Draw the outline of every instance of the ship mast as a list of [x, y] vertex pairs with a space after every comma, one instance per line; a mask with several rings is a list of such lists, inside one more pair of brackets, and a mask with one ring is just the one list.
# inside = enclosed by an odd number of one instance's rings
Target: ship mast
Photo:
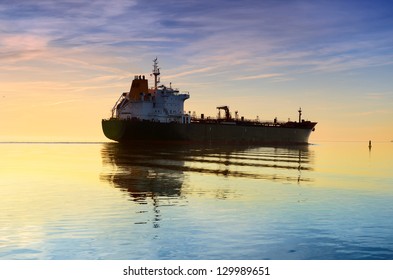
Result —
[[153, 66], [153, 70], [152, 74], [154, 75], [155, 79], [154, 83], [155, 87], [154, 85], [155, 90], [157, 90], [157, 86], [159, 82], [160, 82], [158, 77], [160, 74], [160, 69], [158, 67], [158, 61], [157, 57], [152, 61], [154, 62]]

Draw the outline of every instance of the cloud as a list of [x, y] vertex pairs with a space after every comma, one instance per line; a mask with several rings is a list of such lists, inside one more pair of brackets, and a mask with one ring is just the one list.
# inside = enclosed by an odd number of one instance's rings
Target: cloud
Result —
[[47, 106], [49, 107], [61, 105], [69, 103], [80, 102], [80, 100], [75, 99], [72, 99], [68, 100], [63, 100], [55, 102], [45, 103], [36, 104], [31, 107], [47, 107]]
[[[388, 97], [393, 98], [393, 93], [393, 92], [372, 92], [364, 95], [365, 100], [366, 99], [373, 100], [384, 100], [390, 98]], [[393, 103], [393, 99], [391, 100]]]
[[178, 73], [170, 75], [166, 75], [165, 77], [166, 79], [170, 79], [177, 78], [185, 76], [190, 76], [196, 74], [210, 72], [215, 67], [205, 67], [201, 68], [198, 68], [186, 71], [182, 71]]
[[392, 115], [392, 112], [390, 110], [382, 109], [375, 109], [377, 110], [373, 110], [360, 112], [349, 113], [348, 115], [355, 116], [355, 117], [357, 116], [361, 117], [365, 116], [369, 116], [386, 115]]
[[145, 64], [157, 55], [171, 61], [172, 78], [185, 77], [196, 74], [219, 75], [224, 79], [246, 79], [280, 78], [253, 74], [258, 73], [280, 73], [281, 79], [291, 79], [297, 74], [340, 71], [389, 64], [393, 59], [393, 19], [388, 16], [392, 9], [372, 3], [366, 10], [365, 4], [351, 1], [288, 1], [284, 3], [273, 1], [196, 1], [192, 0], [182, 1], [168, 0], [149, 5], [141, 1], [120, 0], [116, 1], [83, 1], [71, 0], [53, 1], [49, 0], [35, 1], [22, 0], [11, 4], [1, 3], [0, 29], [0, 59], [12, 68], [27, 61], [36, 61], [45, 64], [56, 64], [81, 71], [90, 70], [96, 74], [121, 73], [130, 65]]
[[26, 34], [6, 34], [0, 37], [0, 58], [2, 62], [16, 62], [20, 60], [24, 61], [33, 59], [40, 56], [45, 50], [47, 46], [48, 39], [44, 37], [34, 35]]
[[[227, 61], [231, 55], [235, 61], [243, 60], [244, 67], [262, 70], [269, 66], [270, 70], [291, 73], [292, 70], [286, 67], [296, 67], [295, 71], [308, 72], [340, 71], [355, 68], [367, 67], [373, 65], [384, 65], [389, 63], [393, 49], [393, 28], [372, 28], [373, 24], [380, 26], [383, 22], [375, 23], [378, 15], [375, 11], [368, 13], [351, 6], [351, 14], [344, 10], [346, 4], [329, 4], [325, 3], [311, 4], [301, 1], [293, 2], [289, 1], [287, 5], [273, 5], [267, 8], [262, 6], [252, 7], [245, 5], [236, 10], [220, 10], [216, 17], [207, 15], [202, 19], [210, 28], [207, 36], [193, 43], [187, 54], [194, 52], [198, 54], [198, 50], [208, 50], [208, 57], [205, 62], [214, 61], [218, 57], [226, 57]], [[387, 19], [385, 24], [392, 26], [393, 22]]]
[[9, 50], [13, 49], [14, 50], [22, 49], [29, 50], [33, 50], [42, 49], [46, 47], [47, 43], [48, 40], [42, 37], [26, 34], [24, 35], [18, 34], [16, 35], [12, 35], [6, 36], [0, 39], [0, 44], [1, 44], [3, 48], [5, 48]]
[[236, 78], [234, 79], [237, 80], [247, 80], [262, 79], [266, 79], [278, 77], [282, 76], [282, 74], [278, 73], [272, 73], [268, 74], [263, 74], [251, 76], [244, 76]]

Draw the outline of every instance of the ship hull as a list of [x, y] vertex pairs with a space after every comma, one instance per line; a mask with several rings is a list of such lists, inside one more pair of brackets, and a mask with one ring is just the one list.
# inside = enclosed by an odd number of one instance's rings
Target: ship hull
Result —
[[157, 141], [175, 142], [214, 143], [222, 143], [269, 144], [304, 144], [308, 143], [309, 136], [313, 129], [316, 123], [312, 123], [284, 126], [286, 125], [274, 126], [252, 125], [233, 123], [191, 123], [187, 124], [173, 123], [158, 123], [160, 122], [121, 120], [113, 118], [112, 119], [102, 120], [102, 126], [105, 136], [110, 139], [121, 143], [130, 142]]

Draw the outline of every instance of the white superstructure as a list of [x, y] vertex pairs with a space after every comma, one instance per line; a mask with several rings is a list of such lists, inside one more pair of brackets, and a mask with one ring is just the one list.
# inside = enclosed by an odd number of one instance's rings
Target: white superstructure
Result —
[[129, 92], [124, 92], [118, 100], [112, 110], [112, 118], [145, 121], [168, 123], [172, 122], [179, 123], [190, 123], [190, 116], [184, 113], [184, 101], [189, 98], [189, 93], [187, 92], [180, 93], [178, 89], [173, 89], [171, 86], [167, 87], [164, 85], [158, 85], [160, 72], [158, 66], [157, 58], [155, 58], [153, 66], [153, 74], [155, 78], [155, 83], [154, 88], [148, 89], [148, 80], [143, 76], [135, 76]]

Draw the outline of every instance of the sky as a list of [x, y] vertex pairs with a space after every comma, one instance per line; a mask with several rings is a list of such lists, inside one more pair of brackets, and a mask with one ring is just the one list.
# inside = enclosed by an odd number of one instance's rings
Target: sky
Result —
[[393, 6], [390, 1], [258, 0], [233, 1], [229, 0], [172, 0], [150, 1], [133, 0], [95, 1], [63, 0], [0, 0], [0, 141], [106, 141], [101, 129], [101, 119], [110, 117], [110, 110], [122, 92], [128, 91], [134, 75], [150, 75], [153, 61], [158, 56], [161, 73], [161, 82], [189, 92], [191, 97], [185, 104], [185, 109], [194, 113], [216, 116], [216, 106], [227, 105], [241, 116], [263, 120], [296, 120], [299, 107], [303, 109], [303, 118], [319, 122], [309, 141], [393, 141]]

